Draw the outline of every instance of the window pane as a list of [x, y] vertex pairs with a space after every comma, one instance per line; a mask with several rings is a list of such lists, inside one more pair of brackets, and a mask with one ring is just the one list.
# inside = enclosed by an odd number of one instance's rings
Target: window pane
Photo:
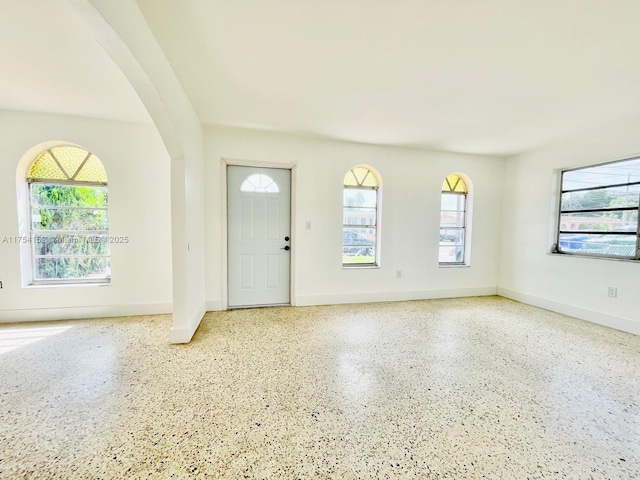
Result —
[[465, 211], [465, 205], [466, 195], [457, 194], [453, 193], [442, 193], [441, 208], [443, 210], [448, 210]]
[[273, 179], [267, 175], [263, 174], [252, 174], [244, 180], [240, 188], [241, 192], [269, 193], [279, 193], [279, 187]]
[[346, 264], [354, 263], [361, 264], [375, 264], [375, 247], [349, 247], [345, 246], [343, 249], [343, 263]]
[[107, 187], [95, 186], [79, 186], [57, 185], [38, 183], [33, 183], [31, 186], [31, 202], [32, 206], [63, 206], [92, 207], [105, 208], [108, 204], [108, 200]]
[[60, 168], [60, 167], [52, 157], [49, 151], [45, 151], [36, 158], [29, 169], [28, 177], [33, 178], [57, 180], [67, 180], [67, 176]]
[[72, 256], [105, 255], [109, 255], [109, 239], [107, 235], [79, 235], [58, 234], [54, 235], [38, 235], [34, 236], [33, 241], [34, 254], [38, 256], [50, 255], [61, 256]]
[[376, 228], [343, 228], [343, 246], [375, 246], [376, 234]]
[[343, 205], [346, 207], [363, 207], [376, 208], [377, 204], [377, 191], [369, 189], [345, 188], [343, 196]]
[[58, 279], [102, 279], [110, 277], [110, 261], [108, 257], [94, 257], [90, 258], [35, 258], [35, 280]]
[[107, 177], [104, 167], [98, 158], [83, 149], [72, 146], [60, 146], [44, 152], [37, 157], [32, 164], [29, 170], [28, 177], [32, 179], [65, 180], [106, 183]]
[[344, 178], [344, 186], [357, 186], [378, 187], [378, 182], [376, 176], [368, 168], [360, 167], [355, 167], [346, 174]]
[[344, 207], [343, 223], [346, 225], [363, 225], [374, 226], [376, 223], [376, 209], [372, 208]]
[[636, 232], [638, 221], [638, 210], [625, 211], [615, 210], [603, 212], [591, 212], [575, 214], [567, 213], [561, 214], [560, 225], [560, 231], [574, 231], [578, 232], [589, 231], [618, 232]]
[[442, 189], [443, 192], [448, 192], [453, 191], [463, 193], [467, 193], [466, 185], [462, 179], [454, 174], [452, 174], [447, 176], [443, 182]]
[[106, 171], [105, 171], [104, 167], [98, 158], [93, 155], [91, 155], [86, 163], [82, 167], [78, 173], [75, 178], [76, 181], [97, 182], [106, 183], [107, 181]]
[[108, 230], [109, 219], [107, 210], [101, 210], [73, 209], [37, 208], [32, 211], [32, 225], [33, 230], [75, 230], [104, 231]]
[[343, 263], [375, 263], [375, 252], [376, 228], [343, 228]]
[[464, 247], [461, 245], [441, 245], [439, 248], [439, 263], [464, 263]]
[[367, 174], [364, 178], [361, 183], [362, 186], [370, 187], [374, 188], [378, 187], [378, 182], [374, 174], [370, 171], [369, 170], [368, 175]]
[[370, 173], [368, 169], [361, 167], [357, 167], [353, 169], [352, 170], [352, 171], [359, 185], [362, 185], [365, 179], [369, 174]]
[[459, 245], [464, 245], [464, 229], [440, 229], [440, 244], [445, 245], [451, 243]]
[[465, 212], [447, 211], [441, 211], [441, 220], [440, 224], [441, 228], [452, 227], [464, 227], [465, 216]]
[[633, 257], [636, 253], [636, 236], [630, 235], [600, 234], [560, 234], [558, 247], [559, 251], [565, 252], [591, 254]]
[[50, 150], [51, 154], [57, 159], [69, 178], [73, 178], [78, 169], [90, 154], [85, 150], [72, 146], [58, 146], [60, 147], [55, 147]]
[[562, 194], [562, 202], [561, 209], [564, 211], [569, 211], [589, 209], [614, 208], [619, 207], [638, 207], [640, 195], [640, 185], [632, 185], [628, 186], [575, 192], [567, 192]]
[[625, 161], [576, 170], [564, 172], [563, 177], [563, 190], [567, 190], [628, 183], [636, 182], [640, 182], [640, 159], [634, 159]]

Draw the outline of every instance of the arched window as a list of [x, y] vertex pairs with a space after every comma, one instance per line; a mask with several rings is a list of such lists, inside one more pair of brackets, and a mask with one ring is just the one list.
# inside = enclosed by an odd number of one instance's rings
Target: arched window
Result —
[[452, 173], [445, 178], [442, 187], [440, 231], [439, 254], [439, 265], [464, 265], [468, 262], [466, 256], [467, 244], [467, 209], [468, 187], [461, 177]]
[[356, 166], [347, 172], [344, 178], [343, 205], [343, 266], [375, 266], [379, 264], [379, 213], [380, 201], [379, 180], [376, 174], [369, 168], [365, 166]]
[[33, 161], [27, 173], [29, 212], [29, 234], [31, 265], [31, 284], [72, 283], [104, 283], [110, 281], [109, 228], [107, 174], [100, 160], [90, 152], [75, 146], [64, 145], [51, 148], [39, 154]]
[[240, 189], [242, 192], [265, 193], [279, 193], [279, 188], [276, 182], [272, 178], [267, 175], [259, 173], [260, 174], [252, 174], [245, 179], [241, 185]]

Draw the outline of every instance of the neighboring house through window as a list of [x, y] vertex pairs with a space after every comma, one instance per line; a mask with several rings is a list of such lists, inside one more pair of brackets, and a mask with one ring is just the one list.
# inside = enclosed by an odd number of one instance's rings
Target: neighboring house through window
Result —
[[378, 176], [367, 166], [356, 166], [347, 172], [344, 178], [343, 203], [343, 266], [379, 266], [379, 240], [380, 182]]
[[28, 190], [28, 213], [30, 257], [29, 284], [41, 284], [109, 283], [111, 279], [109, 233], [108, 193], [106, 170], [98, 158], [88, 151], [75, 146], [64, 145], [51, 148], [39, 154], [31, 164], [26, 178]]

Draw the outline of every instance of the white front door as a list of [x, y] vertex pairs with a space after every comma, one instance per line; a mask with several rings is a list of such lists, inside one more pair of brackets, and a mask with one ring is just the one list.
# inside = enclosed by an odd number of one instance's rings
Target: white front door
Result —
[[286, 169], [261, 168], [238, 166], [229, 166], [227, 172], [228, 238], [228, 307], [240, 307], [290, 304], [290, 207], [291, 171]]

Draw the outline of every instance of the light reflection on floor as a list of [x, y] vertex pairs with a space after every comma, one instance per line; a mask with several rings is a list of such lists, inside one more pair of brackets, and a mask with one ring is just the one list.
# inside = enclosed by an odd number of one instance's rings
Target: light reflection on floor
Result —
[[27, 327], [21, 326], [22, 327], [10, 328], [0, 330], [0, 355], [10, 352], [52, 336], [57, 335], [74, 327], [70, 326], [31, 326]]

